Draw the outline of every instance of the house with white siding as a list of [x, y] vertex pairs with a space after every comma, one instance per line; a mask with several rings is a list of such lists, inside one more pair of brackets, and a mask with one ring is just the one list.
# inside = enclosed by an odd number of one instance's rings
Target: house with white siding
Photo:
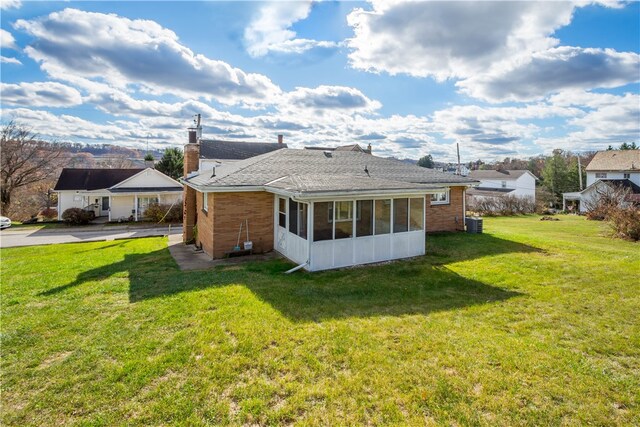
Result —
[[469, 173], [468, 177], [481, 182], [477, 187], [467, 191], [467, 195], [471, 198], [486, 198], [510, 196], [530, 199], [535, 203], [535, 194], [537, 177], [528, 170], [474, 170]]
[[596, 201], [600, 194], [614, 188], [627, 188], [633, 200], [640, 197], [640, 150], [609, 150], [597, 152], [585, 169], [586, 175], [586, 188], [579, 192], [563, 193], [563, 210], [572, 205], [577, 206], [576, 211], [583, 213], [587, 212], [589, 204]]
[[140, 169], [102, 169], [80, 168], [64, 168], [54, 188], [58, 195], [58, 219], [61, 220], [63, 212], [70, 208], [79, 208], [94, 212], [96, 217], [104, 217], [110, 221], [125, 220], [132, 219], [137, 221], [143, 218], [145, 210], [153, 203], [168, 204], [179, 203], [182, 197], [183, 187], [179, 182], [152, 168]]

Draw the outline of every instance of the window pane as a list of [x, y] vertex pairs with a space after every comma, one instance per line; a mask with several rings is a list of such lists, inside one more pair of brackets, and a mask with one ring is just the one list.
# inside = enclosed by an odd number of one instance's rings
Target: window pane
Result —
[[297, 235], [298, 229], [298, 203], [290, 199], [289, 200], [289, 232]]
[[410, 201], [410, 220], [409, 227], [410, 231], [422, 230], [423, 228], [424, 213], [423, 208], [423, 198], [411, 198]]
[[356, 213], [356, 237], [364, 236], [368, 236], [373, 234], [373, 200], [362, 200], [356, 202], [357, 206]]
[[408, 230], [408, 198], [403, 198], [401, 199], [394, 199], [393, 206], [394, 204], [394, 224], [393, 231], [394, 233], [405, 232]]
[[298, 236], [303, 237], [301, 238], [307, 239], [307, 216], [308, 204], [304, 203], [300, 203], [298, 206], [298, 221], [299, 227]]
[[286, 199], [282, 198], [279, 198], [279, 212], [282, 213], [286, 213]]
[[286, 214], [282, 213], [279, 213], [279, 226], [285, 228], [286, 228]]
[[333, 202], [314, 202], [313, 219], [314, 241], [332, 240], [333, 236], [333, 211], [332, 213]]
[[375, 200], [375, 234], [378, 235], [383, 234], [387, 234], [390, 232], [391, 210], [391, 202], [390, 198], [385, 200]]
[[351, 238], [353, 234], [353, 222], [352, 213], [353, 201], [342, 201], [334, 203], [336, 207], [335, 234], [335, 239], [347, 238]]
[[336, 221], [348, 220], [352, 220], [352, 201], [342, 201], [340, 202], [336, 202]]

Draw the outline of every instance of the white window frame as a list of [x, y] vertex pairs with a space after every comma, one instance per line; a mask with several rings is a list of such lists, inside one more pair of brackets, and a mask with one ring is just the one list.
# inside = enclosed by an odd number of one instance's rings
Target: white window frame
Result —
[[501, 180], [501, 186], [502, 188], [506, 188], [507, 187], [507, 183], [504, 179], [502, 182]]
[[631, 174], [629, 173], [623, 173], [623, 179], [629, 179], [631, 178]]
[[208, 212], [208, 194], [207, 192], [203, 192], [202, 195], [203, 195], [202, 202], [202, 209], [204, 212]]
[[[448, 188], [445, 192], [433, 193], [430, 196], [430, 204], [433, 205], [445, 205], [450, 203], [450, 191]], [[433, 196], [440, 195], [445, 193], [445, 200], [433, 200]]]
[[596, 172], [595, 174], [595, 178], [598, 179], [606, 179], [607, 177], [607, 173], [605, 172]]

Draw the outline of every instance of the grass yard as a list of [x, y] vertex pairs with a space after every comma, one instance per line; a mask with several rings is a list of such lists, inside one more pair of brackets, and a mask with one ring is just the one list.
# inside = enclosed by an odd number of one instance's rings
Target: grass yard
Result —
[[363, 424], [554, 425], [640, 425], [640, 244], [606, 238], [604, 224], [564, 215], [557, 223], [533, 217], [486, 219], [484, 235], [448, 234], [429, 236], [426, 257], [373, 267], [318, 273], [281, 274], [291, 266], [279, 260], [198, 272], [179, 272], [162, 238], [7, 249], [1, 250], [2, 264], [2, 425], [193, 425], [248, 424], [359, 425]]

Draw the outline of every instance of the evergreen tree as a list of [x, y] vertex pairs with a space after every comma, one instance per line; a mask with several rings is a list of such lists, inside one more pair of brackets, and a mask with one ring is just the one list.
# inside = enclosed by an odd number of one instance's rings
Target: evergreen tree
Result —
[[[543, 185], [551, 192], [555, 199], [556, 203], [561, 199], [563, 192], [572, 191], [573, 187], [570, 181], [572, 177], [570, 173], [566, 159], [562, 150], [557, 149], [553, 151], [553, 155], [546, 160], [542, 175], [544, 183]], [[577, 179], [575, 181], [575, 186], [579, 185]]]
[[429, 153], [429, 155], [423, 157], [418, 160], [417, 165], [422, 167], [429, 168], [433, 168], [434, 166], [434, 162], [432, 157]]
[[178, 148], [167, 148], [159, 162], [156, 165], [156, 169], [161, 172], [175, 179], [180, 178], [183, 174], [183, 152]]

